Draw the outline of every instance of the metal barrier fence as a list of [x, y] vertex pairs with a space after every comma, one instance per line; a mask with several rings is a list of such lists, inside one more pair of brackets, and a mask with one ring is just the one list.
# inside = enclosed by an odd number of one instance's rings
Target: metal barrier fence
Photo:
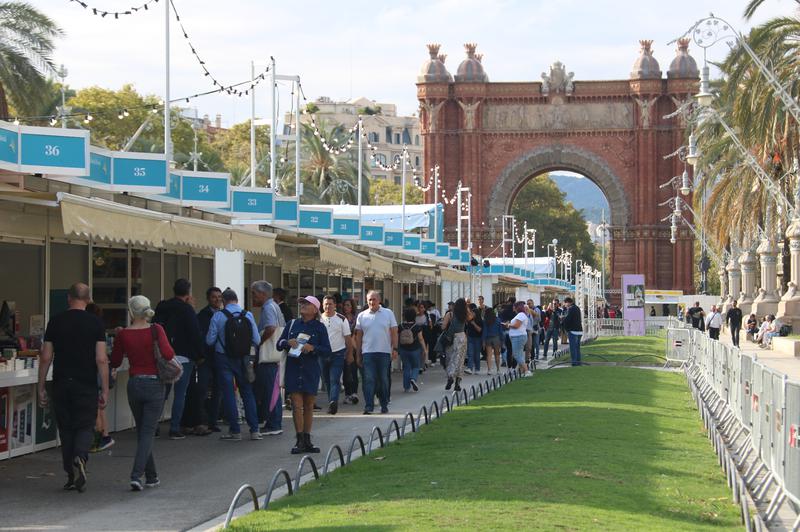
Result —
[[[627, 331], [638, 329], [640, 322], [621, 318], [598, 318], [584, 320], [585, 328], [595, 332], [595, 337], [621, 336], [627, 335]], [[689, 328], [690, 326], [674, 317], [663, 317], [659, 318], [649, 318], [645, 319], [645, 336], [655, 336], [670, 328], [679, 329]]]
[[[741, 352], [738, 348], [713, 340], [698, 330], [692, 329], [668, 330], [667, 339], [667, 359], [685, 361], [684, 368], [692, 391], [728, 477], [737, 501], [742, 496], [741, 487], [748, 488], [755, 503], [765, 507], [762, 513], [754, 516], [757, 528], [774, 520], [786, 500], [790, 500], [797, 515], [790, 530], [800, 530], [800, 452], [800, 383], [788, 380], [786, 376], [760, 363], [756, 356]], [[749, 530], [751, 526], [748, 509], [743, 506], [743, 517]]]
[[[406, 436], [408, 427], [411, 433], [416, 433], [422, 425], [427, 425], [452, 410], [499, 389], [503, 386], [519, 378], [520, 374], [515, 368], [501, 375], [493, 376], [479, 383], [477, 388], [473, 385], [458, 392], [443, 396], [440, 402], [433, 401], [429, 407], [422, 406], [417, 416], [410, 412], [406, 413], [401, 424], [396, 420], [391, 420], [385, 432], [377, 426], [373, 426], [367, 444], [360, 435], [355, 435], [350, 443], [349, 450], [346, 455], [338, 445], [333, 444], [327, 453], [321, 471], [311, 455], [305, 455], [301, 458], [293, 480], [289, 472], [284, 469], [278, 469], [273, 475], [267, 485], [267, 489], [261, 510], [267, 510], [273, 495], [281, 479], [289, 497], [294, 495], [301, 486], [305, 463], [309, 464], [314, 480], [324, 476], [334, 469], [349, 465], [354, 458], [354, 451], [360, 452], [359, 456], [365, 456], [371, 453], [376, 445], [381, 448]], [[244, 484], [238, 489], [230, 503], [222, 529], [228, 528], [241, 497], [246, 494], [252, 499], [254, 511], [259, 511], [258, 499], [254, 488], [249, 484]]]

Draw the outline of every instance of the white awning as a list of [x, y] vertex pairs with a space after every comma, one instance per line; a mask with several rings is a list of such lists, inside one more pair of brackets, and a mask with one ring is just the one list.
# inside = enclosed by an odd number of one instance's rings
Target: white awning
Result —
[[373, 253], [370, 253], [370, 264], [369, 268], [374, 272], [383, 274], [389, 276], [393, 276], [393, 265], [392, 260], [385, 258]]
[[447, 267], [440, 267], [440, 273], [442, 281], [470, 283], [470, 273], [465, 271], [458, 270]]
[[347, 268], [352, 268], [359, 271], [364, 271], [368, 268], [369, 262], [365, 256], [349, 249], [325, 241], [319, 240], [319, 260], [335, 266]]
[[113, 241], [161, 247], [177, 246], [181, 245], [203, 249], [236, 249], [250, 253], [275, 256], [275, 235], [270, 233], [248, 230], [223, 224], [161, 213], [104, 200], [59, 193], [58, 198], [60, 203], [63, 229], [65, 234], [74, 234]]

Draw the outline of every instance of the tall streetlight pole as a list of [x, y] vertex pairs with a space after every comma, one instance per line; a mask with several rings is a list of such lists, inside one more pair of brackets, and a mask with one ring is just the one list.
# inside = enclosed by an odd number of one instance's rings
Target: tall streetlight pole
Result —
[[65, 100], [65, 94], [66, 90], [65, 85], [65, 81], [68, 74], [68, 71], [65, 66], [61, 64], [57, 73], [57, 74], [61, 81], [60, 87], [61, 99], [61, 107], [60, 111], [61, 117], [61, 127], [66, 129], [67, 125], [67, 110]]
[[170, 167], [172, 156], [171, 127], [170, 92], [170, 1], [164, 1], [165, 15], [165, 86], [164, 109], [164, 140], [167, 178], [167, 182], [169, 181], [168, 177], [170, 172]]

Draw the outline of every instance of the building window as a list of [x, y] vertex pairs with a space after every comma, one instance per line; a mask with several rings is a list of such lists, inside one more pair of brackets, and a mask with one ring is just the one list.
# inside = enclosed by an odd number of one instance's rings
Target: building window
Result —
[[404, 128], [402, 135], [402, 142], [407, 145], [411, 144], [411, 140], [410, 133], [408, 129], [409, 128]]
[[385, 131], [386, 135], [386, 142], [389, 144], [393, 143], [392, 142], [392, 128], [390, 127], [386, 127]]
[[399, 133], [395, 133], [394, 136], [394, 143], [397, 144], [401, 144], [401, 140], [400, 135]]
[[396, 185], [400, 185], [401, 183], [401, 176], [396, 175], [395, 177], [394, 175], [394, 181]]
[[420, 146], [420, 139], [419, 135], [415, 135], [415, 140], [414, 144], [418, 146], [419, 144]]
[[420, 160], [419, 156], [415, 156], [415, 166], [417, 166], [417, 168], [420, 164]]
[[370, 143], [376, 143], [380, 142], [379, 139], [379, 134], [376, 132], [372, 132], [368, 134], [368, 139]]
[[375, 157], [373, 162], [373, 166], [380, 164], [384, 166], [388, 165], [387, 164], [387, 158], [385, 154], [379, 153], [374, 155], [376, 156]]

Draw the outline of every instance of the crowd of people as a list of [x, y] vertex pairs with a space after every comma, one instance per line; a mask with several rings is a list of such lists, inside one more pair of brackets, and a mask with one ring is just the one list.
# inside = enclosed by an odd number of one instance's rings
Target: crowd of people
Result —
[[[283, 408], [291, 409], [296, 439], [291, 454], [319, 452], [311, 437], [319, 389], [327, 392], [327, 414], [337, 415], [340, 403], [358, 405], [360, 381], [364, 415], [389, 412], [393, 363], [399, 359], [404, 394], [421, 390], [420, 374], [441, 362], [447, 377], [445, 389], [459, 391], [464, 374], [482, 374], [481, 361], [486, 360], [486, 375], [499, 374], [502, 367], [517, 368], [523, 377], [531, 377], [536, 360], [547, 358], [550, 344], [555, 357], [561, 336], [567, 336], [573, 365], [580, 365], [581, 313], [571, 298], [555, 299], [545, 307], [511, 298], [491, 309], [480, 295], [475, 304], [462, 297], [450, 303], [442, 314], [431, 301], [405, 300], [399, 322], [378, 291], [367, 292], [365, 306], [360, 309], [355, 301], [336, 294], [298, 298], [299, 315], [294, 317], [284, 291], [263, 280], [250, 285], [250, 306], [260, 309], [258, 320], [240, 304], [235, 290], [210, 287], [205, 291], [206, 305], [195, 313], [191, 282], [179, 278], [173, 285], [173, 297], [160, 302], [153, 308], [150, 299], [138, 294], [128, 300], [129, 326], [116, 329], [110, 356], [99, 309], [93, 309], [88, 285], [77, 283], [68, 290], [68, 310], [51, 318], [46, 330], [39, 374], [39, 403], [44, 407], [52, 402], [62, 441], [62, 461], [67, 477], [66, 490], [85, 491], [89, 450], [110, 446], [104, 412], [116, 370], [128, 359], [127, 399], [135, 422], [137, 445], [129, 480], [133, 492], [160, 485], [153, 448], [168, 397], [172, 394], [168, 439], [176, 440], [219, 433], [221, 441], [242, 441], [242, 417], [252, 441], [283, 434]], [[47, 393], [45, 383], [50, 364], [54, 367], [52, 394]], [[227, 432], [220, 427], [220, 412], [227, 423]]]
[[784, 326], [774, 314], [767, 314], [760, 319], [754, 314], [750, 314], [745, 323], [743, 314], [737, 300], [734, 300], [727, 312], [723, 312], [722, 306], [712, 305], [710, 311], [706, 312], [698, 301], [686, 311], [685, 320], [694, 328], [707, 332], [710, 338], [719, 340], [720, 333], [723, 327], [727, 327], [731, 335], [731, 340], [734, 346], [740, 347], [740, 333], [743, 328], [748, 339], [758, 344], [760, 348], [766, 349], [770, 347], [772, 338], [785, 334]]

